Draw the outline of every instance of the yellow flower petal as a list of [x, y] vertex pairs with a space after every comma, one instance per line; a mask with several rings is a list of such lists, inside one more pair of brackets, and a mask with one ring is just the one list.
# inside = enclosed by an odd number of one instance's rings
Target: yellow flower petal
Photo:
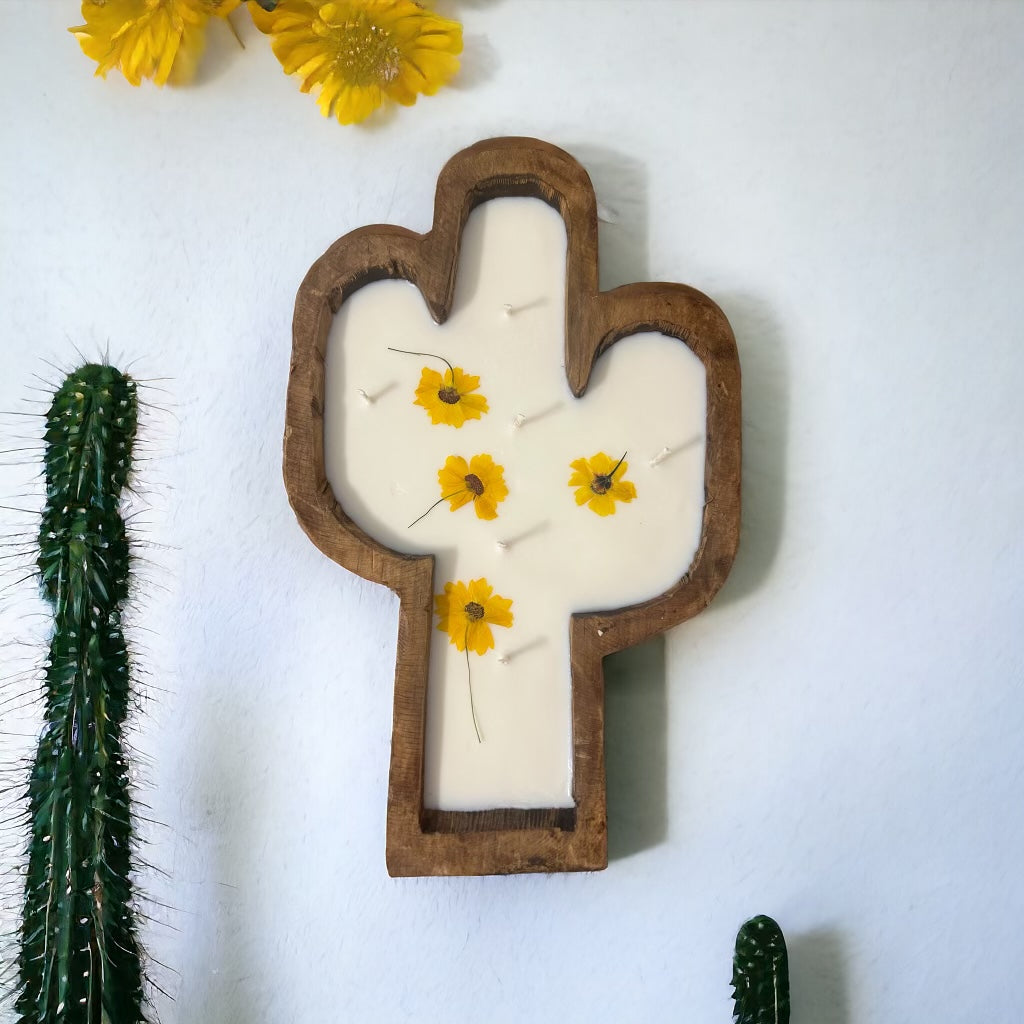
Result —
[[388, 98], [393, 101], [398, 103], [403, 106], [411, 106], [415, 104], [417, 98], [417, 94], [416, 90], [408, 85], [403, 75], [401, 76], [388, 88]]
[[433, 95], [457, 73], [460, 65], [458, 58], [450, 54], [436, 50], [421, 50], [410, 58], [410, 64], [414, 65], [417, 76], [420, 80], [419, 91], [426, 95]]
[[594, 513], [602, 517], [616, 514], [616, 501], [627, 503], [633, 501], [637, 496], [635, 485], [623, 478], [629, 467], [624, 457], [614, 460], [606, 452], [600, 452], [588, 459], [582, 458], [570, 462], [571, 475], [567, 485], [576, 488], [574, 495], [577, 506], [587, 505]]
[[293, 74], [299, 71], [306, 63], [312, 59], [318, 58], [325, 62], [327, 58], [315, 42], [311, 41], [296, 46], [290, 50], [287, 59], [281, 61], [283, 68], [287, 74]]
[[456, 581], [446, 583], [442, 594], [435, 595], [435, 610], [439, 618], [438, 629], [448, 634], [450, 642], [461, 652], [468, 648], [480, 656], [495, 646], [491, 625], [508, 628], [513, 625], [512, 600], [494, 594], [485, 577], [465, 583]]
[[457, 649], [464, 650], [466, 646], [478, 655], [482, 655], [495, 646], [492, 631], [484, 620], [469, 622], [463, 647]]
[[461, 367], [454, 367], [451, 375], [453, 379], [454, 388], [462, 394], [476, 390], [479, 386], [480, 382], [480, 376], [471, 374], [464, 373]]
[[183, 31], [178, 53], [171, 66], [167, 81], [171, 84], [176, 86], [185, 85], [193, 80], [198, 69], [199, 63], [205, 48], [205, 21], [202, 26], [186, 25]]
[[468, 419], [465, 404], [460, 400], [457, 404], [453, 405], [445, 421], [449, 425], [453, 426], [457, 429], [462, 427]]
[[415, 391], [416, 397], [414, 404], [425, 408], [433, 424], [445, 424], [459, 428], [469, 419], [478, 419], [490, 409], [483, 395], [468, 394], [479, 386], [479, 376], [464, 373], [460, 367], [454, 367], [443, 375], [425, 366], [421, 372], [420, 382]]
[[479, 476], [487, 482], [486, 478], [490, 478], [496, 471], [500, 474], [502, 467], [496, 465], [491, 455], [487, 453], [483, 453], [472, 456], [467, 470]]
[[158, 85], [185, 81], [192, 77], [204, 48], [206, 23], [211, 14], [226, 15], [238, 0], [95, 0], [83, 0], [81, 7], [84, 24], [70, 29], [78, 40], [84, 54], [97, 62], [97, 75], [103, 76], [116, 67], [132, 85], [138, 86], [143, 78], [150, 78]]
[[456, 643], [455, 636], [464, 634], [465, 622], [464, 605], [469, 602], [468, 593], [464, 584], [450, 582], [445, 585], [443, 593], [435, 596], [435, 609], [440, 619], [438, 628], [450, 634], [452, 643]]
[[446, 458], [445, 464], [438, 472], [438, 479], [442, 492], [452, 491], [465, 485], [465, 477], [471, 471], [465, 459], [460, 456], [451, 455]]
[[489, 406], [485, 397], [481, 395], [467, 394], [463, 393], [459, 403], [463, 413], [464, 419], [480, 419], [484, 413], [489, 412]]
[[255, 24], [263, 32], [272, 36], [272, 48], [287, 74], [310, 58], [296, 56], [295, 49], [313, 47], [326, 59], [315, 81], [305, 78], [306, 89], [317, 83], [323, 92], [317, 103], [324, 114], [332, 114], [343, 124], [362, 122], [387, 99], [411, 106], [419, 94], [433, 94], [457, 72], [459, 64], [456, 56], [462, 49], [462, 25], [430, 13], [413, 0], [335, 0], [325, 3], [302, 0], [281, 0], [273, 12], [266, 12], [255, 3], [249, 3]]
[[[504, 468], [494, 462], [493, 457], [485, 452], [472, 457], [468, 471], [477, 478], [483, 489], [483, 493], [477, 497], [477, 502], [486, 501], [494, 506], [505, 500], [509, 492], [503, 476]], [[491, 514], [480, 518], [495, 518]]]
[[627, 503], [635, 499], [637, 495], [635, 485], [631, 482], [627, 481], [615, 482], [608, 493], [613, 499]]
[[279, 4], [276, 10], [272, 12], [266, 10], [254, 0], [248, 3], [248, 10], [256, 27], [265, 34], [275, 33], [279, 34], [298, 28], [305, 30], [317, 16], [317, 7], [311, 3], [291, 3], [286, 7]]
[[569, 486], [585, 486], [588, 488], [594, 477], [594, 473], [589, 470], [586, 459], [580, 458], [572, 462], [569, 467], [574, 470], [569, 482]]
[[474, 496], [468, 489], [464, 488], [452, 496], [448, 498], [450, 505], [450, 511], [455, 511], [467, 504], [474, 501]]
[[439, 25], [420, 31], [416, 36], [416, 50], [429, 49], [441, 51], [452, 54], [458, 54], [462, 52], [462, 45], [461, 34], [454, 34]]
[[512, 600], [495, 595], [484, 602], [485, 613], [484, 620], [494, 625], [509, 628], [513, 623], [513, 616], [511, 610]]
[[361, 88], [350, 85], [342, 92], [342, 100], [336, 108], [336, 115], [339, 123], [346, 124], [360, 123], [364, 120], [383, 103], [383, 97], [379, 86], [373, 85]]
[[439, 390], [446, 382], [440, 373], [428, 367], [423, 367], [421, 371], [421, 379], [416, 391], [418, 396], [422, 392], [426, 393]]
[[503, 476], [503, 467], [495, 463], [492, 456], [486, 453], [473, 456], [468, 464], [462, 456], [449, 455], [444, 465], [438, 472], [438, 481], [442, 498], [449, 500], [452, 512], [472, 501], [479, 519], [490, 520], [497, 518], [497, 506], [508, 496], [508, 489]]
[[341, 82], [335, 81], [327, 83], [322, 87], [317, 99], [318, 107], [325, 116], [331, 116], [333, 105], [343, 86]]

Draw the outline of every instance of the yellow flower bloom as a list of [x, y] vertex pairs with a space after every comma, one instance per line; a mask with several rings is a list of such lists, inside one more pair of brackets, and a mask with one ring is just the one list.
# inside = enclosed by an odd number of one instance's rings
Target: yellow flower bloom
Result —
[[480, 419], [483, 413], [490, 411], [485, 396], [472, 394], [479, 386], [480, 376], [465, 374], [460, 367], [454, 367], [442, 374], [425, 366], [421, 373], [420, 383], [416, 390], [415, 404], [425, 408], [434, 424], [447, 424], [460, 429], [467, 419]]
[[581, 458], [573, 461], [569, 467], [574, 471], [568, 482], [570, 487], [577, 487], [575, 497], [577, 505], [587, 504], [599, 516], [613, 515], [616, 511], [615, 501], [629, 503], [637, 497], [634, 484], [623, 479], [628, 467], [624, 455], [616, 464], [606, 453], [600, 452], [589, 459]]
[[179, 85], [193, 76], [205, 44], [204, 31], [210, 15], [226, 17], [241, 0], [83, 0], [81, 9], [85, 24], [68, 29], [76, 36], [84, 53], [98, 64], [96, 75], [103, 76], [116, 67], [133, 86], [140, 85], [142, 78], [151, 78], [160, 87], [169, 80]]
[[469, 649], [481, 656], [495, 645], [490, 626], [512, 627], [513, 616], [510, 610], [513, 601], [494, 594], [485, 577], [466, 583], [460, 581], [446, 583], [442, 594], [435, 595], [436, 612], [440, 618], [438, 629], [449, 634], [450, 641], [460, 652]]
[[388, 98], [406, 106], [414, 104], [419, 93], [432, 95], [458, 71], [463, 31], [459, 23], [439, 17], [412, 0], [282, 0], [271, 13], [250, 2], [253, 19], [260, 30], [273, 37], [272, 47], [286, 74], [301, 75], [303, 93], [319, 86], [318, 106], [325, 117], [333, 114], [341, 124], [362, 122]]
[[485, 453], [473, 456], [468, 465], [464, 458], [452, 455], [448, 457], [444, 467], [438, 471], [438, 479], [443, 497], [450, 501], [450, 510], [454, 511], [472, 501], [478, 518], [488, 520], [497, 518], [497, 505], [507, 497], [508, 489], [503, 477], [503, 467], [495, 463], [491, 455]]

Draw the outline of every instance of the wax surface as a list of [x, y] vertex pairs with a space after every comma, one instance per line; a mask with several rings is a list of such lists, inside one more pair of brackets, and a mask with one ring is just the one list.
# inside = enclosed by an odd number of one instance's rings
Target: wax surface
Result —
[[[486, 578], [498, 594], [512, 599], [513, 627], [493, 629], [496, 648], [468, 659], [436, 628], [432, 634], [425, 759], [425, 802], [428, 807], [459, 810], [505, 807], [571, 806], [571, 698], [568, 633], [571, 612], [616, 609], [655, 596], [672, 586], [689, 566], [699, 540], [704, 498], [706, 392], [704, 366], [680, 341], [651, 333], [624, 338], [599, 359], [583, 400], [571, 396], [564, 374], [565, 229], [559, 214], [537, 199], [509, 198], [490, 201], [472, 212], [465, 230], [453, 309], [445, 325], [434, 324], [416, 287], [404, 281], [375, 282], [345, 301], [333, 325], [328, 351], [325, 408], [325, 454], [328, 479], [342, 506], [358, 525], [394, 551], [436, 554], [435, 593], [448, 581]], [[490, 411], [460, 428], [434, 423], [414, 400], [422, 369], [447, 370], [439, 360], [390, 352], [388, 346], [438, 354], [479, 379]], [[493, 521], [479, 520], [471, 504], [452, 512], [446, 501], [410, 529], [409, 525], [441, 496], [437, 474], [449, 455], [471, 456], [488, 452], [503, 469], [509, 493]], [[570, 462], [600, 452], [625, 460], [638, 497], [606, 518], [575, 502]], [[483, 741], [478, 743], [470, 711], [469, 672]]]

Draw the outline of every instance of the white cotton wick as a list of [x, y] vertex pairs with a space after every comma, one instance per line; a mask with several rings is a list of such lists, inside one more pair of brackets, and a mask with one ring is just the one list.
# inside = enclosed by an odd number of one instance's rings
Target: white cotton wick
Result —
[[509, 303], [505, 303], [502, 308], [504, 317], [509, 318], [513, 316], [515, 312], [513, 305]]
[[374, 400], [363, 388], [357, 389], [357, 393], [365, 405], [373, 405]]
[[511, 425], [514, 430], [518, 430], [526, 423], [527, 418], [523, 413], [518, 413], [513, 419]]
[[665, 460], [671, 454], [671, 450], [668, 446], [664, 446], [659, 453], [649, 460], [649, 466], [653, 467], [657, 466]]

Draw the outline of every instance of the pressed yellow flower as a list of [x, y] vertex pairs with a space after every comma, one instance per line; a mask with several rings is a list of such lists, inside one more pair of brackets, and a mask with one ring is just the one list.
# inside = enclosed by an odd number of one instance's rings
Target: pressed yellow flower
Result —
[[577, 505], [587, 504], [599, 516], [613, 515], [616, 511], [615, 501], [632, 502], [637, 496], [634, 484], [623, 479], [628, 468], [624, 455], [616, 464], [605, 452], [599, 452], [589, 459], [581, 458], [573, 461], [569, 467], [574, 471], [568, 482], [570, 487], [577, 487], [575, 497]]
[[461, 367], [451, 367], [443, 374], [424, 366], [421, 373], [420, 383], [416, 390], [415, 404], [425, 408], [433, 424], [446, 424], [460, 429], [468, 419], [479, 419], [490, 409], [484, 395], [472, 394], [479, 386], [480, 380], [479, 376], [464, 373]]
[[503, 476], [503, 467], [495, 463], [491, 455], [483, 453], [472, 457], [468, 465], [464, 458], [453, 455], [448, 457], [444, 467], [438, 471], [438, 479], [443, 499], [450, 501], [450, 510], [454, 511], [472, 501], [478, 518], [489, 521], [497, 518], [497, 506], [508, 496], [508, 489]]
[[179, 84], [191, 80], [203, 50], [206, 22], [211, 15], [225, 17], [238, 6], [240, 0], [83, 0], [81, 9], [85, 24], [68, 29], [76, 36], [84, 53], [97, 62], [96, 75], [103, 76], [116, 67], [132, 85], [138, 86], [143, 78], [151, 78], [160, 87], [168, 81]]
[[432, 95], [457, 72], [462, 48], [462, 25], [438, 16], [412, 0], [281, 0], [270, 13], [250, 2], [252, 17], [259, 29], [273, 37], [272, 47], [286, 73], [301, 75], [303, 93], [319, 86], [318, 106], [325, 117], [333, 115], [344, 125], [363, 121], [388, 98], [406, 106], [414, 104], [419, 93]]
[[438, 630], [448, 633], [450, 642], [460, 651], [471, 650], [480, 656], [495, 646], [491, 626], [512, 627], [513, 617], [511, 610], [512, 600], [494, 594], [485, 577], [467, 583], [459, 581], [446, 583], [442, 594], [434, 596], [436, 612], [440, 618]]

